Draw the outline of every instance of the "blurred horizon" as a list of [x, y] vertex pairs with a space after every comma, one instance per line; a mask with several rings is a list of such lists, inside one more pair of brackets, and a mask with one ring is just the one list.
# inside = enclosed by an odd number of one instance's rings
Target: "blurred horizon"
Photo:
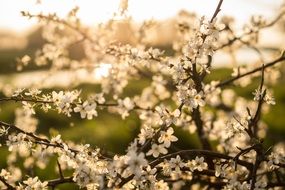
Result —
[[[36, 19], [31, 19], [21, 16], [20, 11], [28, 11], [34, 14], [42, 13], [46, 14], [55, 12], [60, 17], [64, 18], [73, 7], [78, 6], [79, 8], [78, 16], [84, 25], [94, 27], [98, 24], [112, 18], [119, 8], [120, 0], [107, 0], [96, 4], [93, 2], [91, 7], [90, 1], [84, 0], [67, 0], [57, 1], [41, 0], [41, 4], [37, 4], [37, 0], [14, 0], [6, 1], [0, 0], [0, 36], [0, 54], [2, 54], [0, 64], [10, 63], [11, 71], [15, 66], [15, 57], [13, 60], [11, 56], [20, 57], [26, 54], [33, 54], [36, 49], [40, 49], [45, 41], [42, 37], [42, 29], [40, 24], [38, 24]], [[210, 18], [216, 6], [218, 0], [209, 1], [203, 0], [199, 1], [191, 0], [179, 0], [175, 1], [167, 0], [145, 0], [141, 1], [129, 0], [129, 3], [127, 15], [132, 17], [133, 22], [129, 23], [121, 22], [117, 20], [117, 26], [115, 39], [123, 43], [128, 43], [132, 44], [132, 40], [135, 39], [134, 31], [137, 24], [146, 19], [152, 19], [157, 20], [158, 25], [152, 31], [148, 33], [148, 41], [152, 46], [159, 47], [166, 49], [172, 45], [171, 43], [174, 37], [174, 33], [178, 29], [172, 26], [175, 18], [181, 10], [195, 13], [200, 16], [204, 15]], [[243, 25], [249, 22], [249, 18], [253, 15], [262, 15], [269, 22], [275, 18], [283, 0], [268, 1], [266, 0], [241, 0], [237, 1], [225, 1], [219, 14], [219, 18], [226, 15], [236, 18], [235, 26], [241, 31]], [[259, 46], [270, 51], [272, 49], [278, 48], [285, 49], [285, 42], [284, 28], [275, 26], [262, 31]], [[238, 61], [243, 64], [249, 62], [253, 63], [259, 59], [255, 52], [244, 48], [244, 51], [237, 52]], [[219, 65], [224, 65], [231, 61], [231, 57], [221, 54], [217, 54], [214, 59], [218, 59]], [[81, 47], [77, 46], [73, 49], [73, 54], [77, 55]], [[251, 57], [250, 61], [247, 57]]]
[[[33, 14], [44, 13], [42, 14], [55, 13], [60, 17], [64, 18], [73, 7], [79, 6], [78, 16], [83, 24], [92, 28], [102, 22], [102, 23], [113, 17], [119, 6], [121, 0], [109, 0], [90, 6], [90, 1], [84, 0], [70, 0], [54, 1], [42, 0], [39, 4], [37, 0], [12, 0], [4, 2], [0, 0], [1, 4], [0, 9], [0, 36], [1, 43], [0, 50], [7, 49], [22, 49], [27, 47], [28, 43], [29, 37], [34, 36], [40, 37], [37, 33], [40, 28], [40, 24], [38, 24], [36, 19], [31, 19], [21, 16], [20, 11], [28, 11]], [[168, 0], [159, 0], [153, 1], [149, 0], [139, 1], [129, 0], [128, 12], [127, 13], [136, 24], [146, 19], [152, 19], [156, 20], [160, 23], [161, 27], [157, 29], [154, 39], [161, 44], [167, 44], [174, 29], [171, 22], [178, 13], [183, 10], [194, 13], [200, 16], [205, 15], [210, 18], [217, 1], [208, 1], [206, 6], [204, 6], [206, 0], [199, 1], [189, 0], [179, 0], [175, 2]], [[260, 0], [240, 0], [238, 1], [225, 1], [219, 16], [229, 15], [235, 19], [235, 27], [241, 29], [244, 24], [249, 22], [249, 18], [253, 15], [262, 15], [267, 20], [272, 20], [276, 17], [276, 12], [280, 6], [285, 1], [279, 0], [274, 1]], [[262, 39], [262, 44], [280, 46], [285, 46], [282, 42], [284, 40], [283, 31], [279, 31], [274, 28], [270, 28], [270, 31], [265, 31], [263, 36], [271, 35], [271, 37]], [[118, 29], [124, 31], [127, 26], [123, 25]], [[159, 8], [163, 2], [164, 4], [163, 8]], [[162, 30], [167, 29], [167, 33]], [[151, 8], [147, 7], [151, 4]]]
[[[60, 17], [64, 17], [70, 10], [76, 6], [80, 7], [78, 14], [78, 17], [81, 19], [82, 23], [91, 26], [95, 26], [96, 24], [104, 22], [111, 18], [118, 9], [120, 0], [106, 0], [96, 4], [87, 0], [69, 0], [55, 1], [41, 0], [41, 3], [37, 3], [39, 0], [10, 0], [8, 1], [0, 0], [0, 31], [7, 31], [17, 33], [29, 32], [33, 26], [37, 25], [37, 21], [34, 19], [30, 20], [20, 15], [20, 11], [28, 11], [35, 14], [40, 13], [46, 14], [49, 13], [57, 13]], [[212, 1], [201, 0], [200, 2], [193, 0], [180, 0], [176, 1], [166, 0], [154, 0], [156, 1], [149, 0], [139, 1], [129, 0], [128, 13], [135, 22], [140, 22], [146, 19], [164, 20], [175, 16], [180, 10], [184, 10], [197, 13], [198, 15], [210, 17], [212, 14], [218, 0]], [[238, 18], [236, 23], [239, 27], [246, 22], [252, 15], [262, 15], [268, 18], [273, 17], [277, 10], [283, 2], [282, 0], [269, 1], [265, 0], [241, 0], [237, 1], [225, 1], [219, 16], [226, 15], [230, 15], [235, 18]], [[160, 7], [163, 3], [163, 8]]]

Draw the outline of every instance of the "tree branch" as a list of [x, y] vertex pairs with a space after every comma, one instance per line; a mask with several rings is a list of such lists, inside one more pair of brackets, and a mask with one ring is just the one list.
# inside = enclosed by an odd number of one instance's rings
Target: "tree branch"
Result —
[[272, 66], [280, 62], [285, 60], [285, 57], [283, 52], [282, 55], [280, 57], [273, 61], [266, 64], [264, 64], [264, 66], [261, 66], [251, 70], [251, 71], [246, 72], [242, 74], [237, 75], [237, 76], [221, 82], [215, 86], [218, 87], [222, 87], [230, 84], [239, 79], [252, 74], [262, 70], [263, 68], [264, 67], [264, 69]]

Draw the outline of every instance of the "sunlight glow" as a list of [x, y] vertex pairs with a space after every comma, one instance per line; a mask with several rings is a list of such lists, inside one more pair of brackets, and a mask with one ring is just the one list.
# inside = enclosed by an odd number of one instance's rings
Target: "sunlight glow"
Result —
[[75, 85], [79, 83], [87, 83], [92, 84], [97, 83], [104, 77], [109, 76], [109, 71], [111, 67], [111, 64], [105, 63], [101, 63], [100, 65], [91, 72], [90, 72], [85, 69], [79, 69], [75, 71], [60, 71], [56, 72], [38, 71], [19, 73], [10, 75], [6, 75], [0, 76], [0, 81], [7, 81], [5, 83], [10, 84], [2, 87], [0, 83], [0, 89], [4, 87], [6, 92], [12, 92], [13, 87], [24, 88], [28, 88], [31, 86], [36, 86], [40, 85], [44, 88], [67, 87], [71, 85]]
[[105, 63], [101, 63], [99, 67], [94, 69], [93, 72], [93, 74], [94, 78], [99, 80], [103, 77], [107, 77], [109, 74], [109, 72], [112, 66], [112, 64]]
[[[0, 28], [6, 28], [21, 31], [30, 27], [36, 23], [35, 19], [31, 21], [20, 16], [20, 11], [29, 11], [33, 13], [48, 13], [55, 12], [60, 16], [65, 16], [69, 10], [76, 6], [80, 6], [79, 15], [83, 23], [90, 25], [94, 25], [97, 23], [103, 22], [111, 18], [114, 13], [118, 10], [120, 0], [107, 0], [101, 1], [79, 0], [64, 0], [58, 1], [42, 0], [42, 4], [37, 4], [35, 0], [12, 0], [6, 1], [0, 0]], [[134, 20], [139, 21], [146, 19], [165, 19], [175, 15], [179, 10], [183, 9], [196, 12], [201, 15], [211, 16], [213, 7], [215, 7], [217, 0], [202, 0], [198, 1], [194, 0], [129, 0], [129, 10], [128, 14], [132, 16]], [[276, 0], [272, 1], [264, 0], [241, 0], [237, 1], [224, 1], [222, 15], [231, 15], [238, 18], [241, 23], [245, 22], [251, 14], [261, 14], [270, 17], [282, 2], [282, 0]]]

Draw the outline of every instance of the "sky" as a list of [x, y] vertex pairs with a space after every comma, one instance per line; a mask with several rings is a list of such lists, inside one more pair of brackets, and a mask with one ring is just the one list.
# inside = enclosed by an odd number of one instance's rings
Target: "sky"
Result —
[[[32, 13], [50, 13], [55, 12], [60, 16], [65, 16], [67, 12], [77, 5], [80, 7], [79, 16], [84, 24], [93, 25], [108, 20], [118, 8], [120, 0], [46, 0], [42, 0], [42, 4], [36, 4], [37, 0], [0, 0], [0, 28], [2, 28], [21, 32], [36, 24], [36, 20], [29, 20], [21, 16], [20, 11], [29, 11]], [[201, 15], [211, 17], [219, 0], [129, 0], [129, 14], [137, 21], [153, 18], [156, 19], [165, 19], [174, 15], [180, 10], [183, 9], [196, 12]], [[277, 10], [284, 1], [282, 0], [224, 0], [224, 1], [220, 15], [230, 15], [238, 18], [238, 24], [243, 24], [251, 15], [256, 14], [263, 15], [267, 17], [273, 17]]]

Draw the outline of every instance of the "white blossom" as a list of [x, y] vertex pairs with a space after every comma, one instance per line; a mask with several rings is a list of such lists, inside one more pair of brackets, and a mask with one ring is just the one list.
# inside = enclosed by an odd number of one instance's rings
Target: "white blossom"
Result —
[[185, 164], [184, 164], [179, 155], [177, 155], [176, 158], [171, 158], [169, 162], [169, 166], [175, 170], [175, 172], [180, 172], [180, 169], [184, 167]]
[[7, 179], [11, 178], [11, 173], [5, 169], [1, 169], [0, 176], [1, 177], [5, 179], [5, 180], [9, 180]]
[[164, 146], [163, 144], [158, 144], [160, 145], [154, 144], [152, 144], [151, 148], [147, 153], [146, 155], [151, 155], [156, 158], [161, 154], [167, 154], [168, 151], [167, 150]]
[[174, 131], [172, 127], [170, 127], [166, 130], [168, 131], [161, 131], [160, 134], [161, 134], [158, 140], [159, 143], [163, 143], [165, 147], [168, 147], [166, 148], [170, 147], [172, 141], [173, 142], [174, 142], [178, 140], [178, 138], [173, 135]]
[[19, 88], [17, 89], [16, 89], [12, 95], [14, 97], [16, 97], [20, 95], [21, 93], [22, 95], [22, 92], [26, 89], [24, 88]]
[[97, 114], [96, 107], [97, 106], [95, 102], [84, 101], [82, 105], [76, 105], [78, 106], [74, 108], [74, 112], [79, 112], [82, 119], [86, 118], [87, 116], [87, 119], [91, 120], [93, 117], [94, 115], [96, 118]]
[[26, 185], [25, 190], [43, 190], [48, 189], [47, 184], [49, 183], [47, 182], [41, 182], [38, 178], [38, 177], [31, 178], [31, 177], [26, 180], [22, 182]]
[[141, 128], [140, 132], [139, 136], [138, 134], [139, 142], [138, 140], [139, 144], [143, 145], [146, 141], [148, 139], [152, 138], [154, 135], [154, 129], [150, 126], [145, 125]]
[[186, 164], [188, 168], [192, 171], [196, 170], [201, 171], [206, 170], [208, 168], [208, 164], [205, 162], [204, 161], [204, 157], [200, 157], [196, 156], [195, 160], [188, 161]]
[[154, 183], [154, 189], [159, 190], [169, 190], [170, 189], [167, 183], [162, 180], [159, 181]]
[[61, 91], [57, 93], [58, 92], [53, 91], [52, 94], [52, 99], [55, 104], [57, 107], [58, 112], [60, 113], [62, 112], [68, 116], [72, 116], [70, 114], [72, 111], [72, 105], [77, 98], [78, 98], [79, 94], [79, 92], [77, 91], [71, 91], [65, 92]]

